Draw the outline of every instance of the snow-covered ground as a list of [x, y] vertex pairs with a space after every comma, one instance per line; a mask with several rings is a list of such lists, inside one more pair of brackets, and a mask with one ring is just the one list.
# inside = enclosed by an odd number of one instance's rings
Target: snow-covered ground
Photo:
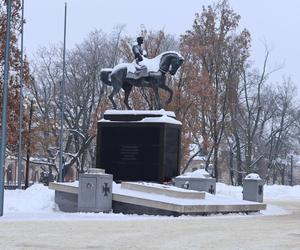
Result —
[[[5, 190], [4, 199], [4, 215], [0, 220], [123, 220], [140, 219], [142, 220], [152, 218], [161, 218], [161, 216], [148, 216], [128, 215], [109, 213], [110, 214], [98, 213], [66, 213], [59, 211], [54, 201], [54, 191], [49, 189], [41, 184], [34, 184], [26, 190]], [[274, 202], [278, 201], [287, 200], [300, 199], [300, 185], [291, 187], [290, 186], [272, 185], [270, 186], [264, 185], [264, 199], [268, 205], [266, 210], [261, 212], [259, 215], [277, 215], [286, 213], [288, 212], [278, 206], [270, 205], [269, 206], [268, 201]], [[242, 200], [242, 187], [229, 186], [221, 183], [217, 183], [217, 195]]]
[[[264, 185], [264, 200], [285, 200], [296, 199], [300, 199], [300, 185], [293, 186], [293, 187], [289, 186], [277, 185]], [[234, 197], [238, 199], [242, 199], [242, 187], [240, 186], [231, 186], [221, 183], [217, 183], [216, 192], [217, 194], [226, 196], [230, 197]]]

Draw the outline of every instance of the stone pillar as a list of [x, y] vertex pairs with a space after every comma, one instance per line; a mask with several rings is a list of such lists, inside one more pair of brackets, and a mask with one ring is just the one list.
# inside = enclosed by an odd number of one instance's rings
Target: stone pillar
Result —
[[243, 181], [243, 200], [245, 200], [257, 202], [263, 202], [263, 187], [264, 183], [263, 181], [258, 174], [257, 174], [251, 173], [253, 174], [248, 174]]
[[78, 211], [85, 212], [110, 212], [112, 208], [112, 180], [113, 176], [109, 174], [99, 173], [85, 173], [79, 175], [79, 182], [78, 205]]

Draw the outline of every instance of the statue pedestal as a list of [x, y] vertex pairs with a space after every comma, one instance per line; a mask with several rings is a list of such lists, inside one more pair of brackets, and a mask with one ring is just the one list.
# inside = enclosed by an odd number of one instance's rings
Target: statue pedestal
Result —
[[104, 113], [104, 118], [98, 122], [97, 135], [96, 167], [104, 169], [106, 173], [113, 175], [114, 181], [136, 181], [161, 182], [169, 181], [174, 177], [179, 175], [180, 151], [180, 141], [181, 123], [175, 119], [174, 113], [161, 110], [159, 111], [121, 111], [109, 110]]

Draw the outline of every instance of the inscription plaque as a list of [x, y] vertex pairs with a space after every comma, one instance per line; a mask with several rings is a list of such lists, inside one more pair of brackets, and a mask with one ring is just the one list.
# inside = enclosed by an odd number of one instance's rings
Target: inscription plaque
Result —
[[120, 148], [120, 160], [123, 161], [133, 161], [137, 160], [138, 155], [139, 151], [139, 147], [136, 145], [121, 145]]

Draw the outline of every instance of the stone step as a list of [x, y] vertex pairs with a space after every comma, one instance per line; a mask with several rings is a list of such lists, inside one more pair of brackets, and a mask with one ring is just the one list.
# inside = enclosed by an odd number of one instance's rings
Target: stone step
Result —
[[[246, 201], [214, 195], [207, 194], [206, 199], [186, 199], [159, 194], [141, 191], [123, 188], [122, 185], [115, 184], [113, 188], [113, 208], [114, 212], [119, 212], [127, 214], [142, 214], [165, 215], [174, 215], [191, 214], [189, 215], [205, 214], [224, 213], [255, 212], [266, 209], [266, 204]], [[135, 185], [131, 185], [132, 188]]]
[[[190, 214], [188, 215], [199, 214], [204, 214], [227, 213], [243, 213], [256, 212], [266, 209], [266, 204], [261, 203], [251, 204], [204, 204], [186, 205], [171, 203], [155, 200], [150, 200], [145, 198], [129, 196], [120, 194], [113, 194], [113, 208], [114, 212], [121, 212], [125, 214], [143, 214], [162, 215], [160, 211], [167, 211], [170, 213], [176, 212], [179, 215]], [[148, 208], [152, 208], [155, 213], [147, 213]], [[173, 214], [164, 213], [164, 215], [171, 215]], [[118, 207], [118, 210], [115, 209]]]
[[70, 182], [72, 183], [66, 182], [50, 182], [48, 188], [57, 191], [69, 193], [78, 194], [79, 191], [78, 186], [78, 182]]
[[188, 190], [172, 186], [158, 184], [154, 183], [142, 182], [122, 182], [121, 184], [121, 188], [131, 190], [148, 193], [152, 193], [161, 195], [165, 195], [169, 197], [181, 198], [186, 199], [205, 199], [205, 192], [194, 191], [192, 190]]

